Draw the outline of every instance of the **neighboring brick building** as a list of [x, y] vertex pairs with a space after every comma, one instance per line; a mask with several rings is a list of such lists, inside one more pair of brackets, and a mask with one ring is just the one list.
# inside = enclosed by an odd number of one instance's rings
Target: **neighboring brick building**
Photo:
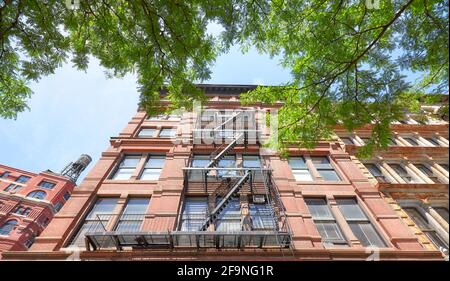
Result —
[[[262, 126], [265, 112], [275, 107], [259, 104], [247, 107], [240, 106], [239, 95], [255, 87], [242, 85], [200, 85], [210, 99], [201, 117], [197, 112], [149, 117], [140, 110], [117, 137], [111, 138], [109, 147], [73, 194], [71, 198], [56, 216], [28, 252], [11, 251], [4, 254], [4, 259], [62, 259], [109, 260], [163, 259], [178, 260], [291, 260], [442, 259], [441, 253], [433, 248], [427, 248], [408, 227], [354, 160], [352, 154], [345, 151], [340, 140], [319, 142], [315, 150], [289, 149], [289, 159], [283, 159], [274, 151], [262, 147], [261, 142], [268, 138], [269, 128]], [[215, 142], [208, 138], [213, 133]]]
[[[26, 251], [34, 242], [36, 237], [39, 236], [55, 215], [69, 199], [76, 185], [76, 179], [81, 171], [87, 166], [88, 162], [81, 165], [78, 161], [68, 165], [60, 175], [49, 170], [36, 174], [0, 164], [0, 259], [3, 251]], [[84, 155], [79, 159], [86, 159], [90, 162], [90, 156]]]
[[[376, 153], [371, 160], [359, 160], [353, 157], [354, 160], [368, 177], [372, 184], [380, 190], [387, 201], [419, 240], [424, 247], [431, 250], [439, 249], [448, 260], [449, 230], [449, 147], [448, 136], [449, 132], [448, 121], [438, 118], [436, 113], [441, 105], [448, 102], [448, 96], [442, 96], [442, 103], [431, 106], [422, 106], [422, 110], [428, 113], [428, 120], [422, 120], [418, 116], [412, 115], [408, 116], [407, 120], [401, 120], [396, 124], [392, 124], [391, 128], [393, 133], [388, 150]], [[359, 146], [363, 145], [370, 137], [370, 126], [366, 126], [350, 134], [342, 129], [336, 131], [349, 154], [355, 155]]]

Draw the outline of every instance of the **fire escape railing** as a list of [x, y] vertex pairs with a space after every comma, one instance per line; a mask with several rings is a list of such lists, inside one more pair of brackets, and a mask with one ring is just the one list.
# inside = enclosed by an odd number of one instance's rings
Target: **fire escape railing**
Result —
[[[179, 247], [235, 247], [239, 248], [246, 247], [278, 247], [283, 248], [291, 245], [291, 232], [286, 217], [285, 210], [271, 175], [272, 168], [225, 168], [217, 167], [220, 161], [238, 145], [242, 144], [247, 148], [249, 132], [258, 130], [237, 129], [234, 123], [241, 113], [239, 113], [209, 129], [194, 129], [198, 131], [220, 133], [224, 139], [230, 140], [230, 142], [217, 148], [210, 160], [204, 167], [191, 167], [193, 153], [183, 169], [184, 177], [184, 186], [182, 194], [183, 199], [191, 182], [190, 177], [193, 172], [200, 172], [202, 176], [201, 180], [205, 186], [205, 192], [208, 193], [208, 178], [215, 178], [220, 182], [212, 194], [218, 202], [214, 208], [200, 217], [201, 223], [197, 231], [189, 231], [179, 230], [163, 232], [147, 232], [134, 230], [130, 231], [123, 230], [107, 231], [104, 220], [99, 220], [104, 229], [96, 228], [94, 232], [88, 231], [86, 235], [87, 248], [101, 249], [115, 246], [119, 250], [126, 246], [137, 248], [166, 247], [172, 248]], [[252, 195], [255, 179], [257, 174], [262, 176], [258, 182], [264, 185], [264, 202], [268, 207], [268, 213], [254, 217], [262, 221], [270, 221], [269, 226], [258, 227], [252, 220], [253, 218], [249, 211], [245, 216], [239, 215], [234, 219], [240, 221], [240, 231], [223, 231], [219, 230], [209, 231], [211, 225], [216, 225], [221, 222], [221, 215], [229, 204], [242, 190], [244, 186], [248, 185]], [[180, 204], [176, 225], [180, 229], [180, 220], [186, 216]], [[233, 130], [227, 130], [225, 126], [233, 122]], [[215, 177], [209, 174], [214, 171]], [[232, 133], [223, 135], [225, 131]], [[197, 122], [201, 121], [197, 117]]]

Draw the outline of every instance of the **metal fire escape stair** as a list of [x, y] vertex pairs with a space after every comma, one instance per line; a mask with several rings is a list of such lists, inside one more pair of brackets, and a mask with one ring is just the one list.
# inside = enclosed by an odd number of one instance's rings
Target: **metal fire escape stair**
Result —
[[208, 218], [205, 221], [200, 229], [202, 231], [206, 231], [210, 225], [216, 221], [218, 216], [225, 208], [231, 200], [251, 177], [251, 172], [247, 171], [239, 180], [229, 191], [210, 214]]
[[238, 136], [229, 144], [221, 151], [216, 155], [206, 167], [207, 168], [212, 168], [216, 166], [220, 160], [228, 154], [238, 143], [245, 135], [245, 133], [243, 133]]

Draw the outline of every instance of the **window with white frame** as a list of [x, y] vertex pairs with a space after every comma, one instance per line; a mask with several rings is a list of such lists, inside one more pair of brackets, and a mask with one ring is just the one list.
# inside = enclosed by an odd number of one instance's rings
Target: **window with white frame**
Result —
[[353, 145], [355, 144], [352, 138], [350, 137], [341, 137], [341, 139], [344, 143], [349, 145]]
[[165, 155], [149, 155], [146, 162], [142, 173], [140, 177], [141, 180], [158, 180], [160, 176], [165, 160]]
[[148, 207], [150, 200], [149, 198], [130, 198], [127, 202], [125, 208], [120, 217], [115, 230], [122, 232], [138, 232], [141, 230], [141, 226], [144, 220], [146, 211]]
[[123, 180], [130, 179], [134, 172], [141, 158], [141, 155], [125, 155], [121, 161], [112, 178], [112, 179], [119, 180]]
[[407, 213], [410, 218], [421, 230], [430, 240], [440, 251], [448, 253], [448, 245], [443, 238], [436, 230], [430, 223], [428, 219], [422, 212], [424, 210], [420, 210], [416, 207], [403, 207], [403, 210]]
[[209, 213], [207, 197], [188, 197], [184, 199], [183, 205], [183, 209], [181, 219], [181, 231], [199, 231], [206, 219]]
[[449, 212], [448, 208], [444, 207], [433, 207], [434, 210], [448, 223], [449, 223]]
[[322, 238], [322, 244], [332, 246], [344, 245], [348, 245], [348, 244], [327, 203], [325, 199], [321, 198], [305, 198], [305, 202], [311, 214], [313, 220]]
[[442, 182], [434, 172], [429, 167], [424, 164], [414, 164], [415, 168], [416, 167], [423, 173], [431, 180], [435, 183], [442, 183]]
[[352, 198], [344, 198], [340, 199], [336, 199], [339, 209], [342, 214], [346, 220], [351, 229], [353, 233], [358, 239], [364, 247], [372, 246], [379, 247], [386, 247], [386, 245], [373, 225], [369, 219], [360, 207], [356, 199]]
[[85, 245], [85, 237], [86, 233], [91, 232], [102, 232], [106, 230], [109, 222], [112, 218], [112, 215], [111, 215], [115, 208], [118, 200], [117, 198], [99, 198], [86, 217], [75, 235], [74, 235], [70, 244], [75, 246], [84, 247]]
[[413, 146], [420, 146], [420, 145], [416, 138], [414, 137], [403, 137], [403, 139]]
[[385, 183], [389, 182], [386, 177], [379, 168], [376, 164], [372, 163], [365, 163], [364, 165], [376, 180], [381, 183]]
[[138, 137], [143, 138], [154, 137], [155, 135], [156, 129], [152, 128], [142, 128], [139, 132]]
[[439, 142], [433, 137], [425, 137], [424, 139], [426, 140], [434, 146], [438, 146], [437, 147], [441, 146]]
[[313, 181], [313, 179], [309, 170], [306, 164], [304, 157], [290, 157], [288, 161], [295, 179], [298, 181]]
[[162, 128], [159, 134], [159, 137], [164, 138], [170, 138], [175, 136], [176, 134], [176, 130], [173, 128]]
[[325, 181], [339, 181], [341, 180], [331, 163], [329, 158], [326, 156], [314, 156], [310, 158], [312, 162], [317, 171]]
[[392, 163], [388, 165], [407, 183], [423, 183], [423, 181], [421, 179], [414, 175], [414, 176], [409, 173], [402, 165], [396, 163]]

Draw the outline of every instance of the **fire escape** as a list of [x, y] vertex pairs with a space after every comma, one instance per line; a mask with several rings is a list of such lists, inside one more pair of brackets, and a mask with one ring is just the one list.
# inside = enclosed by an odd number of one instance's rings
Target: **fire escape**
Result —
[[[271, 174], [272, 168], [261, 165], [253, 168], [245, 167], [241, 168], [233, 167], [226, 168], [220, 167], [220, 161], [226, 157], [236, 148], [242, 146], [246, 149], [249, 144], [249, 135], [258, 133], [258, 131], [247, 128], [240, 128], [236, 125], [244, 113], [240, 112], [224, 117], [228, 119], [216, 118], [206, 129], [201, 126], [201, 116], [197, 117], [196, 127], [193, 131], [193, 138], [208, 136], [214, 139], [213, 143], [197, 144], [209, 148], [213, 145], [215, 149], [203, 166], [192, 166], [193, 152], [183, 171], [184, 175], [184, 185], [182, 199], [193, 188], [197, 188], [200, 183], [202, 194], [209, 194], [216, 204], [212, 207], [208, 204], [209, 211], [202, 217], [198, 229], [181, 230], [180, 227], [183, 216], [183, 204], [179, 208], [176, 230], [164, 232], [150, 232], [130, 231], [126, 232], [108, 231], [106, 225], [97, 226], [95, 232], [88, 231], [86, 235], [86, 246], [89, 251], [91, 247], [95, 250], [115, 247], [120, 251], [123, 247], [142, 248], [231, 248], [277, 248], [282, 250], [291, 246], [291, 233], [283, 205]], [[243, 220], [239, 231], [221, 231], [213, 228], [222, 220], [221, 216], [225, 213], [228, 205], [242, 193], [253, 196], [253, 202], [264, 203], [266, 212], [263, 218], [258, 218], [264, 221], [266, 226], [263, 228], [253, 227], [251, 215], [247, 214]], [[199, 180], [193, 183], [191, 175], [201, 175]], [[107, 221], [99, 217], [99, 222]], [[194, 141], [194, 151], [196, 146]], [[220, 144], [215, 143], [219, 140]]]

